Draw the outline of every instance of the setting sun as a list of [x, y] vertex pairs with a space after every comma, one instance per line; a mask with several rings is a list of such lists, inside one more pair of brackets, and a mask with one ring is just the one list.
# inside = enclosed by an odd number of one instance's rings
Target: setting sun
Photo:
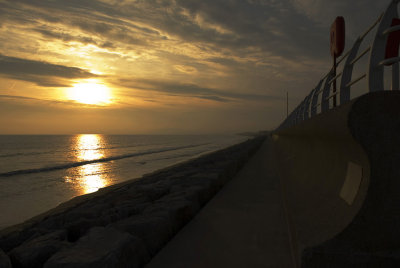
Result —
[[102, 84], [96, 80], [91, 80], [79, 83], [78, 83], [68, 90], [68, 98], [75, 101], [86, 104], [97, 105], [107, 104], [111, 102], [111, 93], [109, 88], [103, 84]]

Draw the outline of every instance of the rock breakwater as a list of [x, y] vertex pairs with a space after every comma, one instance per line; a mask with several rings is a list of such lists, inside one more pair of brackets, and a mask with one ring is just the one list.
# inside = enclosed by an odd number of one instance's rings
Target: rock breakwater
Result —
[[8, 228], [0, 232], [0, 267], [141, 267], [147, 263], [218, 191], [224, 184], [232, 178], [248, 159], [260, 147], [266, 136], [260, 136], [250, 140], [144, 176], [141, 178], [104, 188], [95, 193], [77, 197], [44, 214], [38, 216], [22, 224]]

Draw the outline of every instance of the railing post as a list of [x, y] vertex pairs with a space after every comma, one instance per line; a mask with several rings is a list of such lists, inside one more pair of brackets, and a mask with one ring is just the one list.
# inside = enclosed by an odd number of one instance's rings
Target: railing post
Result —
[[354, 63], [351, 62], [356, 58], [360, 46], [362, 41], [362, 39], [358, 38], [354, 44], [346, 60], [342, 73], [340, 88], [340, 105], [344, 104], [350, 100], [350, 86], [347, 86], [349, 82], [350, 82], [352, 78], [352, 74]]
[[289, 127], [290, 127], [294, 125], [295, 123], [295, 111], [293, 111], [289, 116], [289, 123], [288, 121]]
[[299, 122], [303, 121], [303, 113], [304, 103], [304, 99], [299, 106], [298, 112], [297, 115], [297, 122]]
[[311, 117], [315, 116], [317, 113], [317, 108], [318, 98], [320, 91], [321, 86], [323, 82], [323, 78], [322, 80], [320, 80], [316, 88], [315, 89], [312, 99], [311, 104]]
[[301, 111], [302, 109], [303, 101], [302, 101], [299, 106], [297, 110], [296, 118], [296, 122], [300, 123], [302, 120], [302, 115]]
[[306, 109], [307, 109], [307, 97], [309, 96], [306, 96], [302, 102], [302, 104], [300, 112], [300, 120], [303, 121], [305, 120], [305, 117], [304, 117]]
[[389, 5], [384, 14], [378, 26], [374, 40], [371, 49], [369, 62], [367, 74], [368, 88], [369, 92], [375, 91], [379, 91], [384, 90], [384, 77], [383, 79], [384, 71], [384, 66], [379, 64], [385, 57], [385, 51], [388, 35], [383, 35], [384, 31], [391, 26], [392, 19], [398, 17], [397, 6], [398, 0], [393, 0]]
[[292, 125], [293, 125], [297, 124], [297, 120], [298, 112], [299, 107], [297, 107], [294, 112], [293, 115], [292, 121]]
[[391, 89], [394, 90], [399, 90], [399, 62], [394, 62], [396, 63], [392, 64], [392, 82]]
[[306, 97], [305, 102], [303, 113], [303, 117], [305, 121], [306, 120], [309, 118], [310, 111], [309, 113], [310, 110], [309, 108], [310, 106], [311, 98], [313, 94], [315, 91], [315, 89], [313, 89], [310, 94]]
[[294, 109], [289, 117], [290, 117], [289, 123], [289, 127], [290, 127], [295, 124], [295, 109]]
[[334, 77], [333, 75], [333, 71], [331, 70], [328, 75], [325, 81], [323, 90], [322, 94], [321, 107], [321, 111], [323, 112], [329, 110], [329, 101], [330, 85], [329, 81]]

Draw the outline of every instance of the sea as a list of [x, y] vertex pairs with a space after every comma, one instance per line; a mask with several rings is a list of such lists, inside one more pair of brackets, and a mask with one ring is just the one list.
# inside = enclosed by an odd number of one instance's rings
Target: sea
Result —
[[242, 142], [249, 138], [238, 135], [117, 135], [81, 134], [79, 135], [0, 135], [0, 230], [11, 225], [17, 224], [46, 211], [76, 196], [94, 192], [104, 187], [125, 181], [138, 178], [147, 173], [214, 151]]

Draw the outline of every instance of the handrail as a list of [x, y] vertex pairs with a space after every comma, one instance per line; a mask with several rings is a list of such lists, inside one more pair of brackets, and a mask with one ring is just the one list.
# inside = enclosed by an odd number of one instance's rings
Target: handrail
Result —
[[[370, 25], [368, 29], [359, 36], [351, 47], [336, 63], [337, 68], [343, 60], [347, 59], [343, 66], [343, 70], [334, 76], [332, 67], [319, 82], [292, 112], [288, 116], [277, 129], [289, 127], [308, 119], [320, 113], [322, 113], [332, 108], [332, 102], [334, 97], [340, 94], [340, 106], [350, 100], [350, 90], [352, 85], [367, 77], [367, 83], [368, 91], [372, 91], [388, 89], [388, 87], [384, 87], [383, 82], [383, 69], [385, 65], [392, 65], [392, 86], [393, 90], [399, 90], [399, 67], [400, 57], [396, 57], [385, 59], [385, 53], [387, 38], [381, 38], [394, 31], [400, 31], [400, 25], [391, 26], [392, 20], [399, 17], [397, 11], [397, 6], [400, 0], [392, 0], [386, 10]], [[352, 80], [353, 72], [353, 65], [357, 64], [362, 57], [369, 53], [369, 61], [365, 73]], [[364, 39], [376, 27], [375, 37], [370, 45], [358, 54], [359, 48]], [[332, 83], [340, 78], [340, 88], [334, 93], [332, 89]], [[318, 106], [322, 108], [317, 110]]]
[[360, 54], [360, 55], [355, 58], [355, 59], [350, 62], [351, 66], [352, 65], [357, 62], [360, 58], [370, 51], [371, 47], [370, 45], [369, 47], [368, 47], [361, 53]]
[[345, 85], [348, 87], [349, 87], [356, 83], [362, 79], [366, 77], [366, 73], [362, 75], [356, 79], [352, 81]]
[[342, 72], [341, 72], [338, 74], [329, 81], [328, 83], [331, 84], [331, 83], [342, 75]]
[[367, 29], [366, 32], [365, 32], [361, 35], [360, 36], [361, 40], [362, 39], [377, 25], [381, 20], [384, 14], [385, 13], [381, 13], [381, 14], [378, 18], [370, 27], [370, 28]]
[[337, 96], [339, 92], [338, 91], [333, 93], [329, 96], [328, 97], [327, 99], [330, 99], [336, 96], [336, 94]]
[[349, 55], [351, 50], [349, 50], [337, 61], [336, 66], [337, 66]]
[[392, 32], [400, 30], [400, 25], [395, 25], [397, 26], [393, 26], [389, 28], [382, 33], [382, 36], [386, 35]]
[[380, 62], [379, 63], [380, 66], [387, 65], [389, 65], [400, 61], [400, 57], [394, 57], [387, 59], [383, 60]]

